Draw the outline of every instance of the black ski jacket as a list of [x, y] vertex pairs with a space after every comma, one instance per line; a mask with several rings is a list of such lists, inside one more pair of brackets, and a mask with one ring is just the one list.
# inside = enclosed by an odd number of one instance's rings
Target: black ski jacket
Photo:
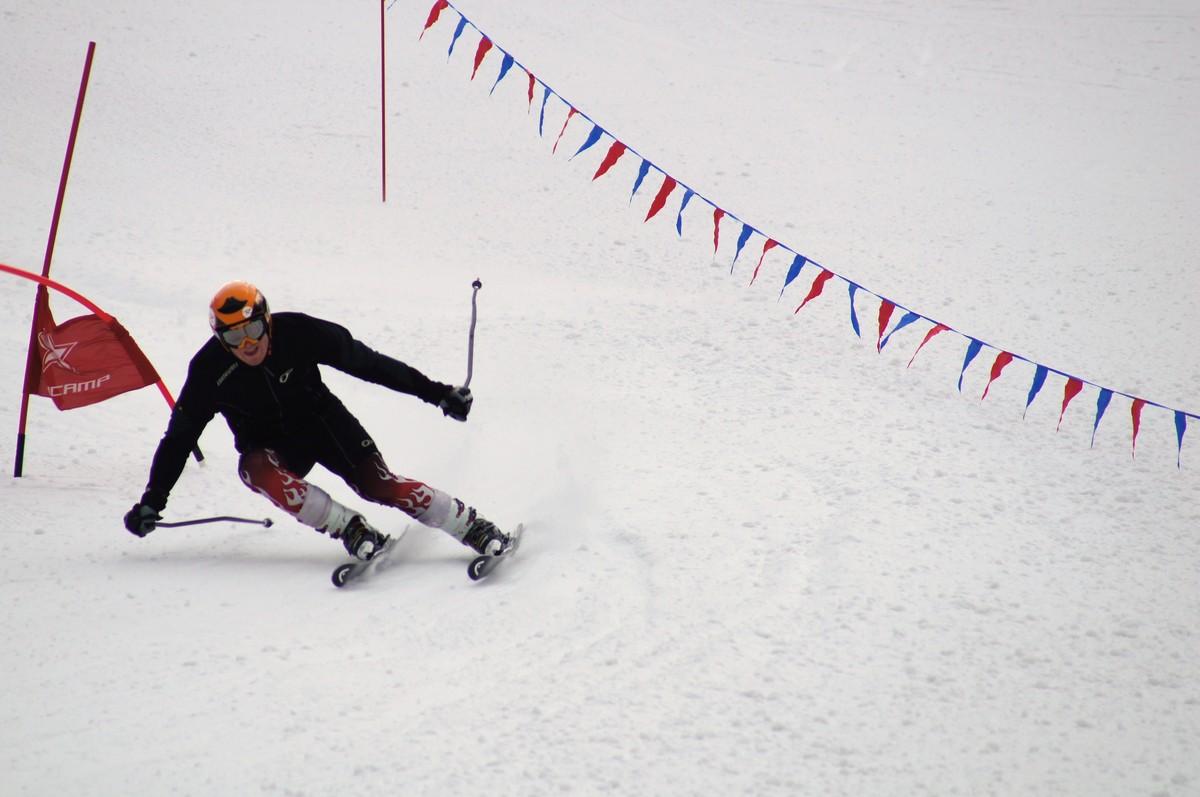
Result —
[[323, 382], [318, 365], [328, 365], [359, 378], [437, 404], [452, 387], [432, 380], [410, 366], [375, 351], [356, 339], [341, 325], [296, 312], [279, 312], [272, 315], [268, 355], [259, 366], [249, 366], [239, 361], [213, 337], [194, 355], [165, 433], [156, 450], [142, 502], [161, 511], [201, 433], [217, 413], [223, 415], [232, 432], [237, 450], [243, 452], [306, 435], [317, 415], [341, 403]]

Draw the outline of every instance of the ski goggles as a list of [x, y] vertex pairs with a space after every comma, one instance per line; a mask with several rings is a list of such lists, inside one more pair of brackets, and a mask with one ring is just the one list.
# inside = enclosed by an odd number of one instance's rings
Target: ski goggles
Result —
[[227, 328], [218, 329], [217, 334], [223, 344], [232, 349], [239, 349], [246, 345], [260, 340], [267, 331], [267, 324], [266, 319], [260, 316]]

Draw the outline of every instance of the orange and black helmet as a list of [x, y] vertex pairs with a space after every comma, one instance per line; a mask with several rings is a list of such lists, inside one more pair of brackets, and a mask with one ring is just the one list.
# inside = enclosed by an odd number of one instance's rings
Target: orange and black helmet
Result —
[[268, 303], [256, 286], [246, 281], [235, 281], [224, 284], [216, 293], [210, 304], [210, 326], [221, 344], [228, 349], [238, 349], [250, 342], [259, 340], [270, 328], [271, 315]]

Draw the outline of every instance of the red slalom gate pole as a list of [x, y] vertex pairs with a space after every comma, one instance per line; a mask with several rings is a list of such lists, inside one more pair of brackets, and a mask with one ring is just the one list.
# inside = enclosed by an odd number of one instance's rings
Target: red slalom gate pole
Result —
[[380, 0], [380, 31], [381, 53], [381, 167], [382, 201], [386, 203], [387, 185], [386, 158], [387, 137], [386, 132], [386, 57], [385, 34], [385, 0]]
[[[42, 276], [48, 278], [65, 195], [66, 187], [79, 127], [95, 49], [95, 42], [89, 42], [72, 124], [63, 166], [42, 269]], [[35, 309], [27, 354], [27, 363], [25, 379], [23, 383], [14, 469], [14, 478], [22, 475], [31, 370], [36, 363], [37, 312], [44, 294], [48, 295], [44, 286], [39, 286], [35, 302]]]

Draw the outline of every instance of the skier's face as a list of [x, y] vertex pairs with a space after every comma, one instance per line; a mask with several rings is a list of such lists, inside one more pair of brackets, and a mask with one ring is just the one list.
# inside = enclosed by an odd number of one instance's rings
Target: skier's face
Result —
[[238, 348], [232, 350], [233, 355], [239, 360], [247, 365], [258, 366], [265, 360], [269, 349], [269, 333], [265, 333], [257, 340], [247, 340]]

